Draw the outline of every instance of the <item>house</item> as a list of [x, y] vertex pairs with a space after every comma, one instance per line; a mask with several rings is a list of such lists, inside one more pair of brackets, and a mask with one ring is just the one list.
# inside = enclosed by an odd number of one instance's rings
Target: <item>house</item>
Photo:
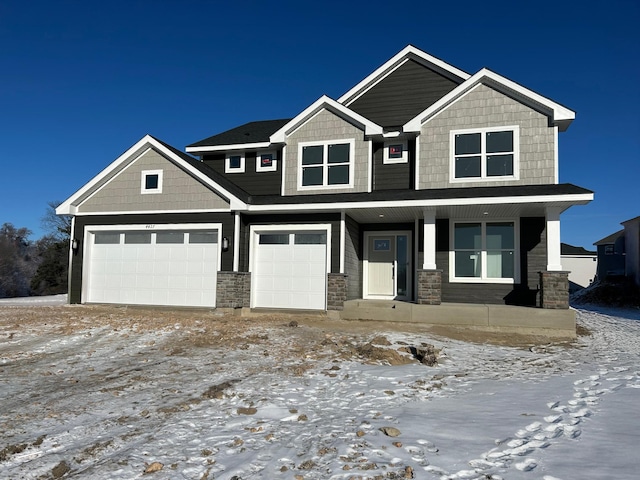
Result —
[[147, 134], [57, 208], [57, 213], [73, 215], [69, 295], [70, 303], [87, 302], [260, 309], [340, 310], [349, 299], [377, 299], [428, 305], [454, 302], [568, 309], [568, 273], [562, 267], [560, 241], [560, 214], [574, 205], [584, 205], [593, 199], [592, 191], [558, 181], [558, 136], [574, 121], [574, 111], [486, 68], [472, 75], [409, 45], [335, 100], [324, 95], [292, 118], [250, 122], [188, 145], [185, 153]]
[[623, 229], [616, 232], [594, 243], [597, 247], [598, 264], [597, 273], [598, 279], [603, 280], [609, 277], [618, 277], [625, 276], [633, 281], [636, 285], [640, 286], [640, 216], [628, 220], [623, 222], [622, 221]]
[[578, 247], [561, 242], [561, 261], [563, 268], [569, 271], [569, 289], [571, 293], [589, 286], [594, 280], [596, 276], [597, 258], [597, 251], [589, 251], [582, 247]]

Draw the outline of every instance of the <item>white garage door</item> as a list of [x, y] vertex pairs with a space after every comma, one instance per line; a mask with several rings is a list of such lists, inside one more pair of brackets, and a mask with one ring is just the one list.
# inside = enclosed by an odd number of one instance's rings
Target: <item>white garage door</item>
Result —
[[324, 310], [326, 305], [327, 261], [327, 236], [325, 232], [300, 233], [296, 232], [272, 233], [258, 233], [252, 277], [253, 307], [269, 308], [315, 309]]
[[89, 235], [88, 266], [86, 302], [126, 304], [215, 307], [218, 248], [218, 234], [216, 230], [119, 231], [96, 231]]

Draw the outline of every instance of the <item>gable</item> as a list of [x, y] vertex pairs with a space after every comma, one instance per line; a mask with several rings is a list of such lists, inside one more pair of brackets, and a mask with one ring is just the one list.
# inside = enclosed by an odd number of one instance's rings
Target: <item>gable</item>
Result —
[[458, 86], [460, 82], [455, 81], [409, 58], [395, 70], [357, 98], [346, 104], [349, 108], [379, 125], [386, 127], [397, 127], [404, 124], [437, 101]]
[[[82, 214], [116, 212], [120, 213], [133, 212], [147, 212], [203, 210], [229, 210], [229, 203], [190, 175], [153, 148], [148, 148], [78, 205], [77, 213]], [[141, 194], [143, 171], [162, 171], [162, 192], [155, 194]]]

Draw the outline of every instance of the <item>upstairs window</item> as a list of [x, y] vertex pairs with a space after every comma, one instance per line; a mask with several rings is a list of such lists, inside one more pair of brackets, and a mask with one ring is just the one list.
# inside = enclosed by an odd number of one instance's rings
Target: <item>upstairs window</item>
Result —
[[451, 132], [452, 157], [451, 162], [451, 178], [455, 181], [467, 181], [501, 179], [518, 179], [519, 149], [519, 130], [518, 126], [457, 131]]
[[244, 173], [245, 169], [245, 159], [244, 154], [240, 153], [232, 153], [226, 155], [225, 162], [225, 173]]
[[262, 172], [277, 171], [277, 162], [275, 153], [271, 152], [264, 153], [258, 153], [256, 156], [256, 172]]
[[314, 188], [346, 186], [351, 188], [353, 181], [353, 167], [352, 163], [354, 147], [354, 140], [343, 140], [318, 143], [311, 143], [307, 142], [299, 144], [299, 160], [300, 164], [299, 187], [304, 188]]
[[162, 193], [163, 179], [163, 170], [147, 170], [141, 172], [141, 194], [157, 194]]
[[384, 151], [383, 162], [384, 164], [407, 163], [408, 161], [408, 155], [407, 142], [399, 142], [390, 142], [385, 144]]

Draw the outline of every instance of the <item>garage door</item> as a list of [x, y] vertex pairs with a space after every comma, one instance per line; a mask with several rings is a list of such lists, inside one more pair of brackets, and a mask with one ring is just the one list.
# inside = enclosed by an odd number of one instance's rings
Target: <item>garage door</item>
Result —
[[313, 309], [324, 310], [326, 305], [327, 251], [327, 236], [325, 232], [292, 232], [270, 233], [258, 233], [252, 277], [253, 307], [274, 308]]
[[218, 248], [218, 230], [118, 231], [94, 231], [88, 237], [88, 278], [85, 301], [101, 303], [211, 307], [215, 307]]

